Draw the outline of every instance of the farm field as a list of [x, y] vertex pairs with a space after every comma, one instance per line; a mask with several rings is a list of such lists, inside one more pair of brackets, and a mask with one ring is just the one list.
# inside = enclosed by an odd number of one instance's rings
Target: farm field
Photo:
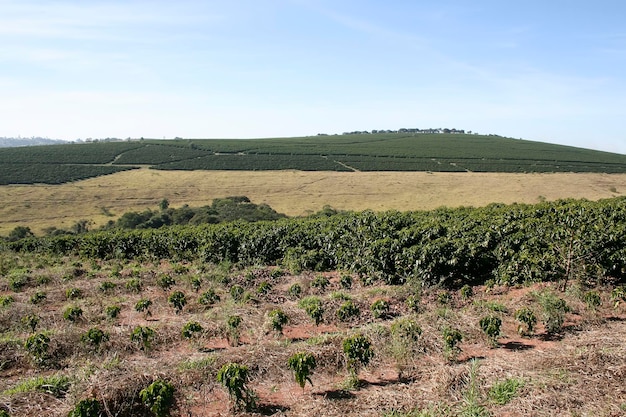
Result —
[[349, 172], [257, 171], [170, 171], [138, 169], [61, 185], [22, 185], [0, 186], [0, 235], [5, 235], [16, 226], [26, 225], [39, 235], [46, 227], [68, 228], [78, 221], [85, 219], [100, 225], [127, 212], [154, 209], [163, 198], [167, 198], [172, 206], [204, 206], [216, 198], [237, 195], [247, 195], [255, 204], [265, 203], [279, 212], [292, 216], [306, 215], [320, 210], [326, 205], [341, 210], [427, 210], [439, 207], [482, 206], [495, 202], [506, 203], [534, 203], [545, 199], [550, 201], [562, 198], [583, 198], [594, 200], [626, 195], [626, 174], [562, 173], [544, 174], [388, 172]]
[[13, 417], [82, 415], [123, 416], [353, 416], [410, 417], [623, 415], [626, 410], [626, 345], [626, 214], [623, 197], [594, 202], [576, 200], [404, 213], [347, 213], [326, 217], [143, 230], [117, 231], [57, 236], [6, 243], [0, 252], [0, 408]]

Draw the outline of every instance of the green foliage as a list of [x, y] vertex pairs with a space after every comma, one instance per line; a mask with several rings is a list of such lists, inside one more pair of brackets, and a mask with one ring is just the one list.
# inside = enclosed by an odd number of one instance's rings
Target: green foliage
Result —
[[265, 295], [271, 291], [272, 287], [272, 286], [269, 282], [265, 281], [264, 281], [260, 283], [256, 290], [257, 294], [261, 295]]
[[414, 294], [410, 295], [406, 298], [405, 303], [411, 312], [418, 313], [420, 312], [421, 300], [421, 296], [418, 294]]
[[50, 376], [40, 376], [24, 380], [19, 383], [10, 389], [3, 392], [6, 395], [36, 391], [43, 392], [53, 396], [56, 398], [61, 398], [65, 397], [71, 386], [71, 381], [69, 377], [62, 375], [52, 375]]
[[201, 294], [198, 300], [199, 303], [205, 306], [210, 306], [220, 301], [220, 297], [216, 293], [214, 289], [211, 288]]
[[542, 321], [548, 334], [557, 334], [561, 329], [565, 318], [565, 314], [570, 310], [565, 300], [556, 296], [555, 294], [549, 291], [543, 291], [543, 292], [536, 294], [538, 301], [542, 308]]
[[473, 290], [473, 288], [469, 285], [466, 284], [461, 288], [460, 293], [462, 298], [466, 300], [472, 297], [474, 293]]
[[280, 309], [273, 309], [268, 315], [270, 322], [271, 328], [277, 332], [282, 333], [283, 328], [288, 321], [288, 316]]
[[371, 311], [374, 318], [384, 318], [388, 316], [390, 312], [390, 304], [386, 300], [380, 299], [372, 303], [370, 307], [370, 311]]
[[198, 322], [194, 321], [190, 321], [185, 324], [182, 329], [182, 336], [187, 339], [189, 339], [193, 337], [196, 333], [199, 333], [203, 331], [202, 327]]
[[141, 280], [136, 278], [132, 278], [126, 282], [126, 288], [128, 291], [137, 293], [141, 292], [142, 288], [142, 284]]
[[515, 319], [521, 323], [518, 327], [518, 333], [523, 336], [528, 335], [532, 335], [534, 331], [535, 326], [537, 322], [537, 318], [534, 312], [530, 308], [526, 307], [523, 307], [515, 312]]
[[417, 343], [422, 333], [422, 329], [415, 320], [408, 318], [402, 318], [397, 320], [392, 324], [390, 329], [393, 340], [398, 343], [406, 347], [409, 347]]
[[152, 301], [148, 299], [143, 298], [139, 300], [138, 300], [134, 307], [136, 312], [144, 312], [146, 316], [151, 316], [150, 308], [152, 305]]
[[489, 399], [494, 403], [500, 405], [505, 405], [509, 403], [517, 394], [519, 389], [524, 386], [524, 381], [520, 379], [512, 378], [508, 378], [504, 380], [496, 382], [489, 390], [488, 395]]
[[458, 329], [447, 327], [445, 327], [442, 332], [443, 336], [444, 346], [444, 353], [449, 360], [455, 360], [456, 356], [460, 351], [458, 344], [462, 341], [463, 337], [462, 333]]
[[[621, 302], [625, 302], [626, 300], [626, 286], [618, 286], [613, 289], [611, 293], [611, 299], [614, 303], [614, 307], [617, 308]], [[1, 301], [0, 304], [2, 304]]]
[[352, 276], [348, 274], [342, 274], [340, 277], [339, 282], [340, 286], [344, 289], [349, 290], [347, 289], [351, 289], [353, 283]]
[[343, 302], [337, 311], [337, 317], [342, 321], [347, 321], [354, 317], [358, 316], [360, 313], [358, 306], [354, 304], [354, 302], [350, 300]]
[[298, 384], [303, 390], [307, 381], [313, 386], [310, 376], [312, 372], [316, 367], [316, 360], [314, 354], [307, 352], [297, 352], [290, 357], [287, 364], [290, 370], [294, 371], [295, 379]]
[[112, 306], [107, 306], [105, 309], [105, 313], [108, 318], [113, 319], [117, 318], [121, 310], [121, 307], [117, 305], [110, 305]]
[[195, 276], [190, 279], [190, 283], [193, 290], [193, 291], [197, 293], [201, 288], [202, 284], [202, 278], [198, 276]]
[[447, 291], [442, 291], [437, 294], [437, 303], [443, 306], [448, 305], [450, 302], [452, 298], [451, 294]]
[[484, 333], [487, 335], [490, 341], [493, 345], [497, 345], [497, 339], [500, 334], [501, 327], [502, 321], [499, 317], [495, 316], [486, 316], [480, 319], [479, 324]]
[[107, 293], [115, 289], [116, 288], [116, 284], [110, 281], [104, 281], [100, 284], [99, 289], [100, 291], [106, 293]]
[[139, 395], [143, 404], [150, 409], [151, 412], [157, 417], [164, 417], [169, 416], [170, 410], [174, 404], [174, 387], [170, 382], [159, 379], [140, 391]]
[[33, 332], [37, 329], [36, 328], [40, 321], [41, 317], [36, 314], [32, 313], [25, 316], [21, 319], [22, 323], [32, 332]]
[[303, 309], [304, 309], [307, 314], [314, 321], [316, 325], [320, 324], [323, 318], [324, 310], [321, 299], [315, 296], [310, 296], [304, 298], [299, 301], [298, 306]]
[[242, 286], [235, 284], [230, 289], [230, 294], [234, 301], [238, 302], [242, 301], [245, 290]]
[[157, 285], [161, 288], [166, 291], [176, 284], [176, 282], [174, 278], [169, 275], [165, 274], [162, 274], [157, 280]]
[[247, 385], [249, 378], [249, 368], [244, 365], [240, 365], [236, 363], [227, 363], [219, 371], [217, 375], [217, 382], [221, 384], [227, 389], [230, 399], [234, 402], [233, 407], [236, 411], [241, 410], [251, 411], [256, 408], [256, 394]]
[[96, 327], [92, 327], [85, 333], [81, 337], [81, 341], [86, 344], [90, 345], [96, 348], [99, 348], [101, 344], [109, 340], [109, 334], [100, 329]]
[[343, 340], [342, 345], [344, 353], [347, 359], [347, 367], [349, 371], [357, 373], [360, 368], [368, 365], [374, 354], [371, 342], [367, 337], [362, 334], [356, 334]]
[[239, 338], [240, 332], [239, 328], [241, 324], [242, 320], [241, 316], [237, 315], [232, 315], [227, 318], [227, 336], [229, 343], [233, 346], [237, 346], [239, 343]]
[[29, 299], [30, 303], [35, 304], [39, 304], [44, 301], [47, 297], [46, 293], [42, 291], [36, 291]]
[[298, 283], [294, 283], [289, 287], [288, 292], [289, 296], [294, 299], [296, 299], [300, 297], [302, 293], [302, 288], [300, 284]]
[[139, 346], [140, 350], [146, 351], [150, 349], [152, 342], [156, 336], [156, 332], [152, 328], [145, 326], [136, 326], [131, 333], [130, 337], [131, 341]]
[[0, 307], [7, 307], [11, 305], [15, 300], [13, 296], [9, 295], [2, 295], [4, 296], [0, 296]]
[[30, 281], [30, 277], [28, 276], [26, 271], [15, 271], [8, 276], [9, 288], [15, 292], [19, 292], [23, 289], [28, 285]]
[[100, 417], [104, 415], [102, 411], [102, 406], [100, 402], [96, 399], [83, 399], [78, 402], [75, 406], [69, 413], [67, 417]]
[[184, 293], [180, 291], [174, 291], [168, 298], [168, 302], [175, 308], [176, 312], [176, 314], [179, 314], [187, 303], [186, 297]]
[[70, 306], [65, 309], [63, 313], [63, 317], [64, 319], [69, 321], [74, 322], [78, 321], [82, 316], [83, 315], [83, 311], [80, 307], [76, 306]]
[[478, 374], [479, 364], [477, 360], [473, 359], [470, 364], [470, 367], [466, 383], [466, 388], [463, 393], [462, 396], [463, 403], [459, 413], [459, 417], [489, 417], [490, 415], [489, 411], [481, 404], [480, 392], [478, 384]]
[[67, 299], [70, 300], [77, 299], [81, 297], [82, 297], [82, 291], [78, 288], [70, 288], [66, 290], [65, 294]]
[[33, 360], [36, 364], [41, 365], [45, 363], [49, 358], [48, 352], [50, 345], [50, 338], [46, 334], [42, 333], [38, 333], [30, 336], [25, 340], [24, 346], [26, 350], [31, 356]]
[[585, 303], [589, 309], [594, 310], [601, 306], [602, 303], [601, 298], [598, 292], [593, 290], [584, 293], [582, 298]]
[[313, 280], [311, 283], [311, 287], [316, 288], [321, 292], [324, 292], [330, 283], [329, 279], [326, 277], [322, 275], [317, 275]]

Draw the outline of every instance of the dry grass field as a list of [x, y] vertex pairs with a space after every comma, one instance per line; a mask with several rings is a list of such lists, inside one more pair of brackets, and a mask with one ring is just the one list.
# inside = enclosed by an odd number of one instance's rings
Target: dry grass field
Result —
[[98, 226], [127, 212], [154, 209], [163, 198], [168, 199], [172, 207], [209, 205], [214, 198], [238, 195], [248, 196], [255, 204], [266, 203], [276, 210], [291, 216], [305, 215], [320, 210], [326, 205], [343, 210], [412, 210], [431, 209], [443, 206], [482, 206], [493, 202], [510, 203], [528, 203], [565, 198], [583, 198], [594, 200], [624, 195], [626, 191], [626, 174], [571, 174], [567, 173], [545, 174], [463, 173], [397, 172], [353, 172], [349, 173], [284, 171], [165, 171], [140, 169], [62, 185], [0, 186], [0, 235], [5, 235], [17, 225], [29, 226], [35, 233], [41, 233], [46, 227], [69, 228], [79, 220], [86, 219]]

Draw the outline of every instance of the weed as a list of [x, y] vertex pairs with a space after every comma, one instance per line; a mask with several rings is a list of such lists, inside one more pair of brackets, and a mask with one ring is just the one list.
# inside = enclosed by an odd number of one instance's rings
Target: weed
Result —
[[201, 370], [206, 369], [214, 365], [216, 360], [215, 356], [208, 356], [201, 359], [195, 360], [186, 360], [180, 363], [178, 367], [181, 370]]
[[444, 291], [437, 294], [437, 303], [442, 306], [448, 305], [450, 302], [452, 298], [451, 294], [446, 291]]
[[18, 271], [12, 273], [8, 278], [9, 286], [12, 291], [16, 292], [20, 292], [23, 288], [27, 286], [31, 278], [27, 275], [27, 271]]
[[143, 404], [150, 409], [151, 412], [157, 417], [165, 417], [169, 415], [169, 411], [174, 403], [174, 387], [170, 382], [159, 379], [140, 391], [139, 395]]
[[330, 294], [331, 299], [347, 301], [350, 300], [352, 300], [352, 297], [350, 295], [340, 291], [335, 291]]
[[78, 299], [78, 298], [82, 297], [82, 291], [78, 288], [70, 288], [66, 290], [65, 294], [67, 299], [70, 300]]
[[40, 321], [41, 317], [35, 314], [30, 314], [23, 317], [22, 316], [21, 322], [32, 332], [33, 332], [37, 329], [36, 328]]
[[460, 291], [461, 297], [465, 300], [466, 300], [470, 299], [473, 295], [474, 294], [473, 289], [471, 286], [466, 284], [466, 285], [463, 286]]
[[486, 408], [480, 404], [480, 396], [478, 384], [478, 374], [479, 364], [477, 360], [473, 359], [470, 364], [469, 373], [467, 377], [467, 387], [462, 396], [463, 404], [460, 410], [459, 417], [489, 417], [490, 414]]
[[295, 379], [298, 384], [303, 390], [307, 381], [313, 386], [310, 376], [316, 365], [316, 360], [314, 354], [307, 352], [299, 352], [292, 355], [288, 360], [288, 367], [294, 371]]
[[125, 285], [128, 291], [137, 293], [141, 292], [142, 288], [142, 283], [140, 279], [136, 278], [131, 278], [133, 279], [128, 280]]
[[54, 375], [46, 377], [40, 376], [22, 381], [12, 388], [3, 392], [2, 394], [7, 395], [36, 391], [44, 392], [58, 398], [63, 398], [67, 393], [71, 385], [71, 380], [66, 376]]
[[256, 408], [256, 394], [247, 385], [249, 378], [249, 368], [244, 365], [240, 365], [236, 363], [227, 363], [219, 371], [217, 375], [217, 382], [221, 384], [227, 389], [230, 399], [234, 401], [233, 408], [237, 411], [242, 410], [251, 411]]
[[497, 382], [489, 389], [488, 396], [490, 400], [496, 404], [501, 405], [505, 405], [508, 403], [516, 396], [519, 389], [524, 386], [524, 381], [520, 379], [510, 378]]
[[406, 298], [405, 303], [411, 312], [418, 313], [420, 312], [421, 304], [421, 296], [418, 294], [414, 294], [410, 295]]
[[235, 302], [239, 302], [242, 301], [244, 292], [245, 292], [244, 288], [242, 286], [235, 284], [237, 285], [233, 285], [230, 289], [230, 294], [232, 298]]
[[265, 295], [271, 291], [272, 287], [272, 286], [269, 282], [265, 281], [264, 281], [260, 283], [256, 290], [257, 294], [261, 295]]
[[7, 307], [11, 305], [15, 300], [13, 296], [9, 295], [3, 295], [5, 296], [0, 296], [0, 307]]

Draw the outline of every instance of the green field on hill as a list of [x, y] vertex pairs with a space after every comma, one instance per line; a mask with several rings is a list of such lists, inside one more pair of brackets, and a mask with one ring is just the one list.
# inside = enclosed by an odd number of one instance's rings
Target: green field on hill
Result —
[[432, 134], [387, 133], [383, 134], [359, 134], [288, 138], [260, 139], [206, 139], [146, 140], [41, 146], [0, 149], [0, 185], [40, 183], [57, 184], [106, 174], [141, 166], [162, 170], [289, 170], [312, 171], [417, 171], [444, 172], [569, 172], [626, 173], [626, 155], [617, 154], [565, 146], [493, 136], [458, 134]]

